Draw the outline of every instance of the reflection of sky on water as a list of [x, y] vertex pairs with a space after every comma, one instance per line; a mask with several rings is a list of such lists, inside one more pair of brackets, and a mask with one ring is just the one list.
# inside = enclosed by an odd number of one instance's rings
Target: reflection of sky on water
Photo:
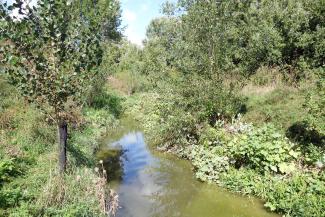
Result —
[[159, 161], [153, 157], [147, 147], [142, 133], [136, 132], [138, 133], [129, 133], [117, 141], [112, 143], [110, 147], [119, 147], [126, 151], [121, 158], [123, 167], [124, 174], [118, 190], [121, 203], [120, 202], [121, 209], [117, 216], [124, 217], [145, 217], [144, 213], [149, 213], [153, 202], [150, 198], [151, 195], [155, 195], [160, 189], [162, 187], [156, 184], [156, 178], [154, 173], [150, 173], [150, 167], [155, 165]]
[[215, 186], [199, 182], [193, 175], [190, 164], [186, 161], [175, 158], [169, 155], [158, 154], [158, 155], [152, 153], [145, 143], [143, 134], [139, 132], [126, 133], [122, 138], [117, 141], [110, 143], [109, 147], [113, 149], [123, 149], [123, 154], [120, 159], [123, 172], [122, 180], [118, 184], [117, 191], [119, 195], [120, 207], [116, 217], [274, 217], [278, 215], [267, 213], [260, 202], [261, 201], [251, 200], [227, 192]]

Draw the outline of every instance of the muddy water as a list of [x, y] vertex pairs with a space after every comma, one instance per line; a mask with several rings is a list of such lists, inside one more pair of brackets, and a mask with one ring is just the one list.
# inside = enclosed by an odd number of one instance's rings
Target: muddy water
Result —
[[126, 121], [122, 121], [122, 127], [111, 132], [104, 140], [101, 150], [98, 154], [99, 158], [104, 160], [107, 169], [110, 176], [110, 186], [114, 188], [119, 194], [120, 208], [117, 214], [118, 217], [274, 217], [279, 216], [268, 212], [263, 208], [263, 204], [259, 200], [241, 196], [227, 192], [223, 189], [211, 184], [203, 183], [195, 179], [189, 162], [177, 158], [169, 154], [157, 153], [146, 143], [144, 135], [137, 127], [134, 122]]

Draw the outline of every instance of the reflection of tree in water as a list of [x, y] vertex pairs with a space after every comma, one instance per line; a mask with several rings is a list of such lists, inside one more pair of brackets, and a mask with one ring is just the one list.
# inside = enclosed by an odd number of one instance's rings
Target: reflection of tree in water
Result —
[[108, 181], [121, 181], [124, 173], [123, 172], [123, 161], [121, 161], [121, 156], [122, 156], [124, 152], [122, 149], [117, 148], [115, 149], [111, 149], [101, 150], [99, 154], [98, 153], [99, 159], [103, 160], [103, 164], [105, 169], [107, 172]]

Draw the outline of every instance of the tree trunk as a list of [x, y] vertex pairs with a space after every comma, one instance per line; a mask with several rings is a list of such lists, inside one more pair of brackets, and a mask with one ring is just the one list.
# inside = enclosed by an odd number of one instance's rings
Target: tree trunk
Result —
[[66, 156], [67, 148], [67, 137], [68, 133], [67, 128], [67, 123], [64, 121], [60, 121], [58, 124], [58, 128], [59, 146], [59, 151], [58, 155], [59, 159], [59, 171], [61, 174], [65, 172], [66, 168], [67, 160], [67, 154]]

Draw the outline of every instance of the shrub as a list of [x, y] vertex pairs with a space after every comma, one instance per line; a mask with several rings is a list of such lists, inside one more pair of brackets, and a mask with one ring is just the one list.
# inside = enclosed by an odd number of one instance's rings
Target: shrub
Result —
[[234, 90], [221, 84], [217, 81], [212, 79], [208, 80], [198, 77], [193, 77], [186, 80], [184, 80], [172, 83], [162, 91], [162, 96], [159, 103], [156, 106], [159, 111], [159, 134], [162, 139], [161, 143], [165, 145], [188, 145], [198, 143], [203, 126], [207, 124], [214, 127], [218, 119], [227, 121], [239, 113], [243, 103], [243, 99], [237, 96]]
[[221, 128], [215, 128], [210, 126], [206, 126], [202, 131], [200, 135], [200, 137], [199, 144], [205, 146], [203, 147], [220, 146], [226, 144], [231, 140], [230, 136], [226, 133], [225, 129]]
[[0, 162], [0, 188], [4, 182], [10, 181], [11, 178], [19, 174], [20, 174], [19, 168], [18, 170], [16, 163], [15, 165], [14, 159], [1, 159]]
[[297, 122], [292, 125], [288, 128], [286, 132], [286, 136], [291, 139], [298, 143], [303, 145], [307, 145], [311, 143], [320, 147], [324, 145], [325, 139], [325, 135], [321, 135], [315, 128], [310, 126], [310, 125], [311, 124], [306, 121], [302, 122]]
[[312, 173], [296, 172], [290, 177], [273, 176], [272, 174], [268, 174], [262, 175], [256, 171], [248, 168], [242, 168], [238, 170], [231, 167], [227, 172], [220, 175], [221, 185], [235, 192], [246, 194], [252, 194], [262, 198], [265, 202], [264, 206], [274, 211], [284, 214], [285, 217], [317, 217], [324, 216], [323, 211], [325, 207], [325, 202], [324, 173], [310, 172]]
[[299, 152], [294, 150], [294, 144], [290, 142], [287, 138], [282, 135], [276, 130], [274, 126], [269, 124], [262, 127], [253, 130], [247, 134], [244, 134], [238, 137], [236, 137], [227, 145], [229, 146], [231, 155], [234, 160], [237, 167], [243, 166], [247, 166], [257, 170], [261, 172], [267, 172], [271, 171], [276, 172], [287, 173], [291, 172], [294, 168], [293, 161], [299, 156]]
[[306, 98], [305, 107], [307, 111], [307, 121], [310, 125], [310, 129], [317, 131], [321, 136], [321, 142], [324, 146], [325, 144], [325, 108], [325, 73], [323, 69], [319, 71], [319, 78], [314, 88], [310, 91]]
[[[178, 88], [171, 88], [173, 92], [174, 97], [171, 97], [174, 102], [174, 108], [183, 109], [184, 112], [188, 112], [190, 113], [201, 122], [207, 121], [214, 125], [216, 120], [219, 119], [231, 120], [232, 117], [240, 113], [241, 109], [243, 105], [244, 99], [236, 95], [236, 91], [234, 88], [226, 86], [216, 78], [212, 78], [208, 79], [192, 75], [191, 77], [186, 77], [181, 81], [175, 84], [170, 84]], [[165, 97], [170, 97], [170, 93]]]
[[189, 156], [192, 161], [193, 166], [196, 168], [196, 177], [201, 180], [211, 182], [219, 182], [219, 177], [220, 173], [225, 172], [228, 170], [229, 166], [229, 158], [219, 153], [222, 151], [222, 148], [217, 146], [216, 147], [212, 147], [206, 148], [202, 146], [195, 146], [191, 152], [190, 151], [190, 156]]
[[[6, 208], [16, 206], [20, 203], [19, 202], [23, 200], [24, 198], [24, 196], [22, 191], [20, 188], [16, 188], [14, 189], [1, 189], [0, 194], [0, 208]], [[1, 216], [1, 211], [0, 214]]]

